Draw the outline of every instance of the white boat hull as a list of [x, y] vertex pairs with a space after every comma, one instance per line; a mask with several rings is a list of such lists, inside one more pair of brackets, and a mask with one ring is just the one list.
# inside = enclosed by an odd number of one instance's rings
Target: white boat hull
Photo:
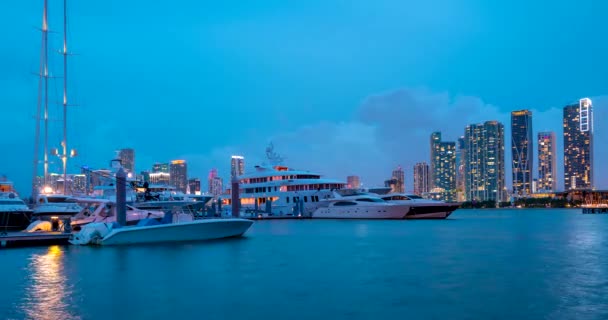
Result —
[[406, 217], [408, 210], [402, 206], [396, 205], [389, 205], [387, 206], [348, 206], [342, 207], [332, 206], [320, 208], [313, 213], [312, 218], [339, 219], [403, 219]]
[[137, 244], [188, 241], [197, 241], [210, 240], [242, 236], [250, 227], [254, 221], [243, 219], [205, 219], [182, 223], [167, 224], [138, 227], [126, 227], [114, 229], [99, 242], [103, 245], [114, 245]]

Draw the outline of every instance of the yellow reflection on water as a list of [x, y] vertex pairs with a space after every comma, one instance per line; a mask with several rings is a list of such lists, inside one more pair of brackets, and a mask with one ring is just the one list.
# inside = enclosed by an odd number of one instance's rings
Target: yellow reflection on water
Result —
[[22, 307], [22, 312], [30, 319], [72, 319], [79, 318], [70, 314], [69, 309], [69, 300], [71, 293], [67, 281], [63, 271], [64, 263], [64, 253], [61, 247], [57, 246], [50, 246], [46, 253], [33, 255], [30, 260], [29, 266], [30, 278], [29, 284], [25, 290], [25, 295]]

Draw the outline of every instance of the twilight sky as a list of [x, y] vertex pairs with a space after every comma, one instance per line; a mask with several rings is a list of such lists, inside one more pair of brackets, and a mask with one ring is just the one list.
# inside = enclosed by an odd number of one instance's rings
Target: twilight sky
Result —
[[[154, 163], [180, 158], [188, 160], [190, 175], [205, 180], [208, 170], [216, 166], [224, 177], [229, 176], [230, 154], [244, 154], [248, 170], [263, 161], [264, 149], [271, 140], [293, 168], [316, 170], [329, 177], [345, 179], [346, 174], [359, 174], [366, 186], [382, 184], [396, 165], [405, 167], [407, 190], [412, 189], [412, 164], [429, 160], [429, 136], [432, 131], [442, 131], [446, 140], [455, 140], [467, 124], [496, 119], [504, 123], [509, 137], [509, 111], [525, 108], [533, 109], [533, 131], [554, 130], [558, 138], [559, 179], [562, 186], [562, 106], [585, 96], [594, 99], [595, 118], [596, 186], [608, 189], [608, 170], [602, 164], [608, 160], [608, 130], [601, 121], [608, 116], [608, 25], [608, 3], [595, 0], [559, 1], [405, 0], [347, 1], [327, 0], [242, 2], [179, 0], [169, 2], [136, 0], [70, 1], [70, 50], [78, 54], [71, 58], [70, 87], [72, 107], [69, 116], [69, 145], [80, 153], [69, 165], [76, 172], [79, 166], [106, 167], [118, 148], [135, 147], [137, 171], [147, 169]], [[0, 59], [0, 103], [3, 134], [0, 140], [0, 173], [8, 176], [23, 195], [29, 194], [35, 123], [37, 78], [31, 74], [38, 70], [42, 0], [0, 2], [0, 28], [3, 42]], [[53, 52], [61, 47], [61, 1], [50, 0], [50, 27], [59, 33], [49, 36]], [[59, 148], [61, 122], [51, 122], [50, 143]], [[61, 77], [60, 55], [51, 54], [51, 73]], [[61, 79], [52, 81], [53, 102], [60, 101]], [[510, 182], [510, 138], [506, 139], [507, 178]], [[60, 106], [52, 105], [51, 118], [61, 119]]]

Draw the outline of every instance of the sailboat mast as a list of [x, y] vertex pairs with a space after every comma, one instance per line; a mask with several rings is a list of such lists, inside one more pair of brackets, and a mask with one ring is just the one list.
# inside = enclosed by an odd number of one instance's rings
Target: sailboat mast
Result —
[[48, 117], [49, 113], [48, 106], [48, 80], [49, 76], [48, 67], [48, 0], [44, 0], [43, 23], [42, 34], [43, 32], [43, 60], [44, 68], [43, 72], [44, 82], [44, 180], [43, 178], [45, 187], [48, 182], [48, 124]]
[[38, 158], [40, 150], [40, 113], [42, 110], [42, 93], [43, 95], [42, 87], [44, 83], [44, 73], [46, 69], [46, 63], [45, 65], [44, 55], [46, 44], [47, 22], [46, 20], [47, 16], [46, 11], [47, 5], [46, 0], [44, 2], [44, 7], [42, 13], [42, 28], [40, 29], [42, 33], [42, 38], [40, 42], [40, 68], [38, 72], [38, 99], [36, 111], [36, 135], [34, 143], [34, 158], [32, 178], [32, 197], [36, 196], [39, 190], [36, 188], [36, 184], [38, 175], [38, 164], [40, 160]]
[[63, 186], [63, 193], [67, 195], [67, 157], [68, 159], [67, 150], [67, 100], [68, 102], [67, 93], [67, 81], [68, 77], [67, 68], [67, 58], [68, 54], [67, 47], [67, 0], [64, 0], [63, 34], [63, 68], [64, 66], [63, 78], [63, 140], [62, 144], [63, 150], [62, 162], [63, 166], [63, 177], [64, 181]]

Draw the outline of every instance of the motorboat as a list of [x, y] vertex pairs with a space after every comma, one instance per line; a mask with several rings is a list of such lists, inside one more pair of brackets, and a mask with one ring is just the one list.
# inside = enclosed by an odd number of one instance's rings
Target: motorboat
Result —
[[167, 243], [212, 240], [242, 236], [254, 222], [250, 220], [237, 218], [221, 219], [208, 219], [194, 220], [192, 214], [188, 212], [178, 211], [168, 213], [160, 222], [148, 219], [142, 220], [135, 226], [121, 226], [116, 223], [103, 222], [99, 223], [92, 223], [86, 226], [79, 232], [72, 236], [70, 243], [77, 245], [123, 245], [157, 243]]
[[335, 192], [333, 197], [319, 201], [325, 205], [317, 209], [312, 213], [312, 218], [347, 219], [405, 219], [407, 213], [402, 206], [388, 202], [378, 196], [367, 193], [352, 193], [349, 195], [343, 196]]
[[397, 193], [392, 194], [378, 195], [384, 200], [390, 203], [398, 205], [404, 210], [406, 219], [445, 219], [454, 211], [460, 207], [460, 203], [452, 203], [435, 200], [425, 199], [417, 195]]
[[11, 191], [7, 192], [0, 192], [0, 232], [4, 232], [16, 230], [22, 230], [27, 227], [30, 222], [32, 214], [32, 210], [28, 207], [22, 199], [20, 199], [16, 192]]
[[78, 203], [70, 200], [72, 197], [67, 195], [59, 194], [44, 194], [44, 193], [37, 196], [36, 203], [33, 210], [33, 217], [60, 216], [73, 216], [80, 212], [82, 208]]

